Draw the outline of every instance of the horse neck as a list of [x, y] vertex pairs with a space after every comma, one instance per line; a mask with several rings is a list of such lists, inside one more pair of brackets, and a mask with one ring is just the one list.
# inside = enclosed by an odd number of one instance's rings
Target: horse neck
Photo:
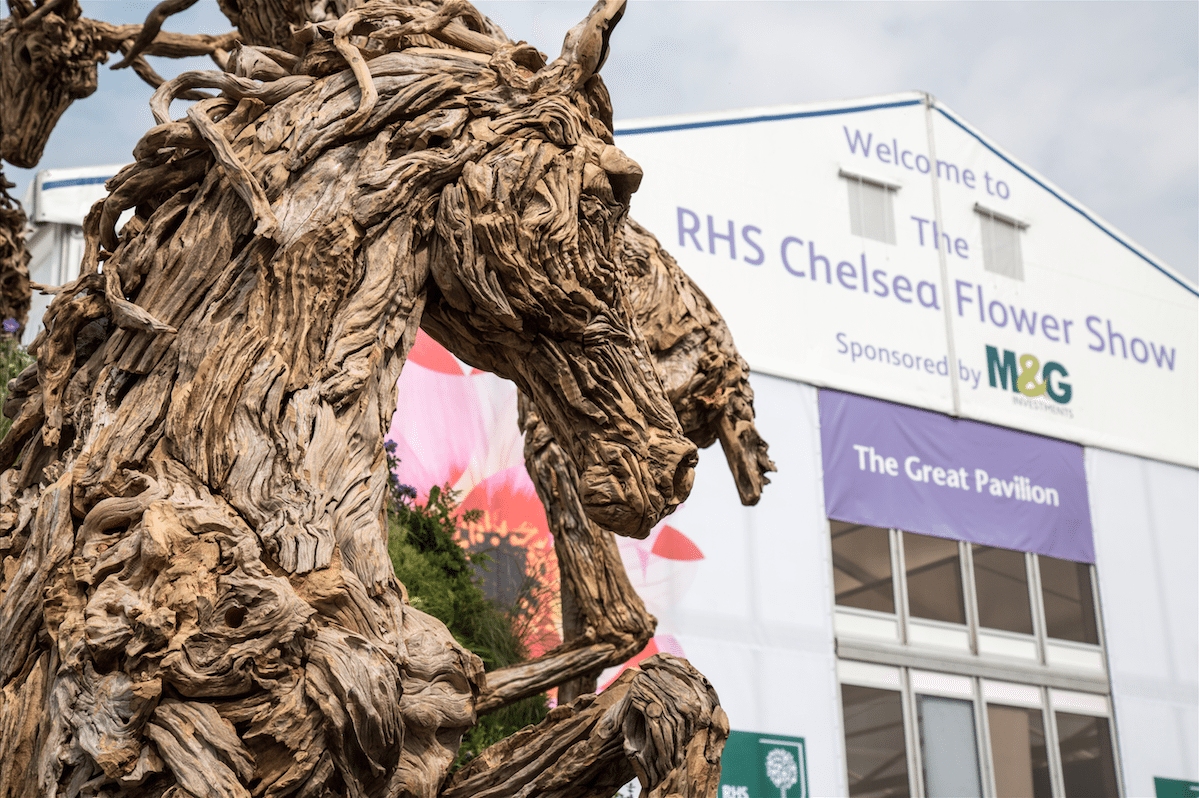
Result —
[[159, 442], [207, 490], [224, 498], [277, 556], [284, 571], [301, 573], [326, 567], [335, 555], [373, 593], [393, 581], [380, 522], [387, 487], [383, 441], [396, 401], [396, 378], [414, 340], [424, 302], [424, 276], [413, 253], [413, 223], [402, 215], [364, 232], [351, 217], [353, 175], [324, 176], [320, 161], [309, 167], [308, 191], [295, 190], [276, 206], [282, 241], [272, 242], [251, 235], [255, 221], [228, 181], [212, 169], [184, 208], [159, 210], [174, 217], [171, 226], [154, 216], [140, 237], [120, 249], [105, 267], [126, 275], [148, 274], [130, 297], [149, 314], [179, 332], [156, 336], [120, 329], [106, 344], [109, 367], [99, 381], [125, 380], [132, 388], [92, 391], [88, 417], [107, 419], [103, 427], [85, 431], [77, 489], [89, 505], [123, 490], [122, 471]]

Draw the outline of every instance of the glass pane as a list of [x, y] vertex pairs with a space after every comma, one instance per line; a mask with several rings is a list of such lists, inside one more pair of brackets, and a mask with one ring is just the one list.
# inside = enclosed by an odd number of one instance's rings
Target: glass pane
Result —
[[965, 623], [962, 583], [958, 545], [956, 541], [904, 532], [903, 537], [909, 609], [911, 616], [955, 623]]
[[1114, 798], [1118, 795], [1114, 765], [1114, 760], [1108, 719], [1057, 712], [1056, 719], [1066, 792], [1070, 796], [1087, 796], [1093, 798]]
[[1040, 710], [994, 705], [988, 705], [987, 711], [997, 794], [997, 798], [1051, 798], [1052, 792], [1042, 714]]
[[891, 613], [895, 612], [890, 553], [889, 535], [888, 530], [831, 520], [832, 547], [836, 604], [845, 606]]
[[1048, 637], [1094, 644], [1099, 644], [1094, 601], [1091, 589], [1090, 565], [1038, 555]]
[[854, 798], [897, 798], [910, 796], [901, 700], [899, 692], [849, 685], [841, 685], [849, 788], [849, 795]]
[[1028, 582], [1025, 555], [1020, 552], [977, 545], [972, 546], [974, 574], [978, 603], [980, 626], [1031, 635], [1033, 631], [1029, 599]]
[[928, 696], [917, 696], [925, 791], [928, 798], [970, 798], [982, 795], [972, 701]]

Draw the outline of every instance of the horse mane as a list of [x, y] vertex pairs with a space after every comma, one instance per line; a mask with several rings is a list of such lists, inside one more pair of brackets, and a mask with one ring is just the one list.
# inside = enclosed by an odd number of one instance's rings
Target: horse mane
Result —
[[[42, 399], [18, 413], [14, 432], [0, 446], [0, 467], [10, 467], [25, 444], [40, 437], [41, 456], [25, 458], [21, 486], [36, 483], [40, 468], [82, 441], [90, 420], [78, 417], [96, 368], [86, 369], [87, 347], [74, 351], [81, 330], [92, 351], [107, 337], [110, 361], [121, 375], [149, 375], [165, 357], [179, 357], [183, 377], [203, 359], [194, 342], [251, 343], [239, 297], [257, 283], [277, 328], [259, 330], [286, 365], [288, 391], [311, 385], [336, 407], [343, 407], [374, 380], [393, 383], [414, 335], [424, 297], [422, 271], [429, 271], [450, 303], [503, 305], [506, 301], [462, 245], [465, 208], [455, 182], [488, 180], [475, 163], [489, 149], [575, 144], [584, 118], [592, 134], [610, 143], [610, 106], [598, 76], [576, 87], [578, 67], [570, 62], [546, 66], [535, 49], [471, 30], [476, 13], [466, 2], [448, 3], [438, 11], [377, 1], [332, 22], [310, 25], [295, 34], [290, 52], [245, 45], [230, 58], [232, 72], [187, 72], [159, 88], [150, 104], [158, 121], [133, 150], [136, 160], [109, 182], [110, 194], [85, 219], [85, 253], [79, 279], [61, 289], [46, 315], [46, 328], [33, 344]], [[202, 479], [227, 475], [235, 455], [203, 440], [191, 465]], [[221, 95], [195, 103], [181, 121], [169, 121], [170, 100], [198, 87], [219, 88]], [[189, 396], [200, 430], [221, 402], [213, 388]], [[504, 191], [529, 195], [541, 174], [504, 174]], [[576, 227], [578, 208], [565, 201], [553, 210], [560, 228]], [[15, 385], [14, 405], [36, 388], [31, 374]], [[92, 473], [81, 486], [113, 485], [114, 474]], [[197, 315], [204, 294], [215, 297], [211, 309]], [[128, 209], [134, 214], [118, 233], [116, 220]], [[65, 424], [75, 442], [58, 440]], [[182, 440], [196, 437], [180, 426]]]

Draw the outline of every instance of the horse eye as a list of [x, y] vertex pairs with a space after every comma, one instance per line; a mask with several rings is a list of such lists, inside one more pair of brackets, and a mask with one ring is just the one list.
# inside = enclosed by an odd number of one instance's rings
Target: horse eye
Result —
[[601, 153], [600, 162], [601, 167], [608, 173], [609, 181], [616, 196], [621, 202], [627, 204], [640, 185], [643, 176], [643, 172], [639, 165], [625, 154], [618, 148], [612, 145], [606, 145]]
[[616, 199], [615, 187], [611, 180], [612, 176], [608, 174], [598, 165], [589, 163], [584, 166], [583, 179], [583, 188], [589, 193], [605, 200]]

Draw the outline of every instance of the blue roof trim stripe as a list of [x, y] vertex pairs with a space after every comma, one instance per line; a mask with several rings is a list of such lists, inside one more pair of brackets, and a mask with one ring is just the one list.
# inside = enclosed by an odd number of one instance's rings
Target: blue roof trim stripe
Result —
[[736, 125], [843, 114], [916, 105], [920, 104], [922, 100], [911, 100], [862, 106], [856, 107], [749, 117], [734, 119], [687, 123], [638, 128], [620, 129], [615, 131], [616, 135], [634, 135]]
[[1014, 162], [986, 141], [977, 133], [940, 107], [934, 106], [939, 113], [978, 141], [995, 155], [1087, 220], [1135, 255], [1194, 295], [1199, 296], [1199, 290], [1185, 282], [1133, 247], [1090, 215]]
[[113, 176], [103, 176], [99, 177], [84, 177], [45, 182], [41, 186], [41, 190], [47, 190], [66, 187], [99, 184], [105, 183]]

